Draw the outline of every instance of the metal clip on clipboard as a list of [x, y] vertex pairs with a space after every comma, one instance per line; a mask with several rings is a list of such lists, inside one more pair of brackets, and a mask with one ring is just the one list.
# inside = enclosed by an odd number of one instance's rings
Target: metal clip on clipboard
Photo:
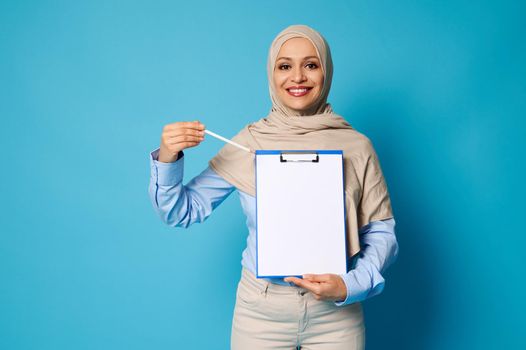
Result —
[[317, 152], [307, 151], [304, 152], [298, 151], [294, 152], [284, 152], [280, 153], [280, 162], [309, 162], [318, 163], [319, 161], [319, 156]]

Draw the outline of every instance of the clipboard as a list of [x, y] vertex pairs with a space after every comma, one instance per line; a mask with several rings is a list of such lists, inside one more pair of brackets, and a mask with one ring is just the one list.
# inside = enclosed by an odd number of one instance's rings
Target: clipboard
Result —
[[299, 276], [309, 273], [319, 274], [324, 273], [343, 274], [347, 272], [347, 258], [344, 181], [343, 170], [343, 150], [256, 150], [255, 155], [256, 193], [256, 278], [282, 278], [288, 276]]

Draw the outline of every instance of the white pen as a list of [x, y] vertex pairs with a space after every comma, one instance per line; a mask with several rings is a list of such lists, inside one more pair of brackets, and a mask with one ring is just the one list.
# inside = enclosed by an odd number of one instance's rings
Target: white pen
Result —
[[214, 133], [210, 131], [205, 129], [204, 132], [223, 141], [233, 145], [245, 151], [250, 153], [254, 153], [254, 151], [246, 147], [232, 141], [219, 135]]

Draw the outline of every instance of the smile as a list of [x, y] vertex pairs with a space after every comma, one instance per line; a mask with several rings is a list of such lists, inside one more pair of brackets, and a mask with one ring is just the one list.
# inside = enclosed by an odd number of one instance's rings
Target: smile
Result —
[[293, 87], [295, 88], [290, 88], [286, 89], [289, 94], [295, 97], [300, 97], [305, 95], [313, 88], [309, 87]]

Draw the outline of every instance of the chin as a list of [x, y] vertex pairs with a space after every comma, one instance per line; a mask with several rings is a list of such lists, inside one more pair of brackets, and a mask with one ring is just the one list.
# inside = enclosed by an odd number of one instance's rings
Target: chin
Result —
[[305, 111], [312, 107], [312, 104], [287, 104], [286, 106], [289, 108], [299, 112]]

